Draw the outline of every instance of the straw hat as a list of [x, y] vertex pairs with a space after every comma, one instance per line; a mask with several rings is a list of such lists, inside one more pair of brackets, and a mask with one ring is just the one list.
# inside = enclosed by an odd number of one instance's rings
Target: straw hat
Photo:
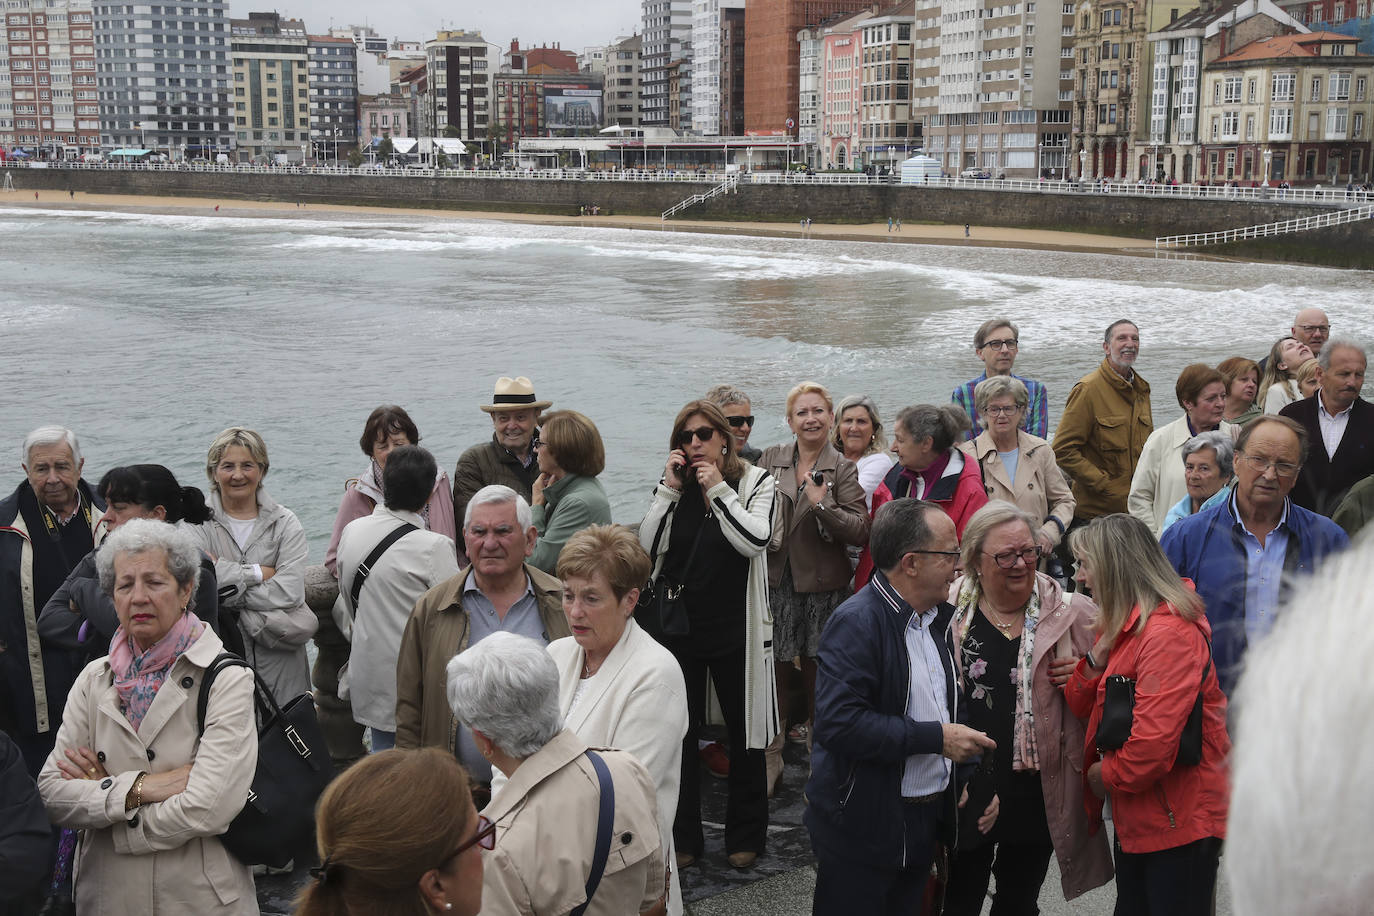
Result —
[[551, 406], [551, 401], [541, 401], [536, 399], [533, 384], [527, 377], [521, 376], [515, 378], [501, 377], [496, 381], [491, 404], [481, 405], [480, 410], [489, 413], [526, 410], [541, 411]]

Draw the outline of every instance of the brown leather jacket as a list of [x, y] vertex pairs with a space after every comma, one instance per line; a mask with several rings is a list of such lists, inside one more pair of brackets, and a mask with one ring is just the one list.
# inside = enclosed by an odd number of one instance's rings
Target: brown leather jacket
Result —
[[1132, 382], [1126, 382], [1104, 359], [1099, 367], [1079, 381], [1071, 391], [1053, 439], [1053, 448], [1058, 464], [1070, 479], [1076, 504], [1075, 517], [1086, 520], [1109, 514], [1126, 512], [1131, 481], [1141, 452], [1153, 429], [1149, 384], [1137, 372]]
[[[419, 598], [405, 627], [397, 664], [396, 745], [403, 748], [440, 747], [452, 750], [457, 733], [457, 721], [450, 709], [446, 693], [446, 667], [449, 661], [468, 647], [469, 619], [461, 604], [464, 585], [473, 571], [470, 565], [457, 575], [432, 588]], [[562, 608], [562, 586], [560, 581], [525, 563], [523, 567], [533, 586], [546, 642], [571, 635]]]
[[[867, 544], [870, 523], [856, 465], [827, 442], [813, 466], [832, 486], [818, 507], [813, 507], [807, 497], [798, 495], [795, 442], [786, 442], [766, 449], [757, 465], [772, 475], [776, 480], [774, 546], [770, 546], [768, 561], [770, 587], [776, 587], [781, 581], [784, 569], [790, 562], [795, 592], [812, 593], [847, 588], [853, 574], [845, 545], [863, 546]], [[779, 543], [778, 527], [784, 532]], [[822, 528], [830, 539], [821, 536]]]

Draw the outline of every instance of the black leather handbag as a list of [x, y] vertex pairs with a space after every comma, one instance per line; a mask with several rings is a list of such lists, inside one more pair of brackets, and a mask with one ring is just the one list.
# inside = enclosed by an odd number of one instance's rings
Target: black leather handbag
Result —
[[[661, 572], [657, 577], [651, 578], [641, 590], [635, 613], [636, 622], [657, 640], [662, 636], [675, 637], [684, 637], [690, 634], [690, 622], [686, 606], [685, 585], [674, 581]], [[705, 525], [698, 529], [683, 569], [690, 571]]]
[[316, 717], [313, 696], [308, 692], [294, 698], [284, 707], [279, 706], [266, 684], [245, 660], [229, 653], [220, 654], [207, 669], [197, 700], [198, 734], [203, 734], [211, 687], [219, 671], [231, 666], [242, 666], [253, 672], [258, 728], [258, 762], [246, 803], [220, 839], [226, 849], [245, 865], [285, 866], [309, 839], [313, 830], [315, 802], [333, 776], [332, 760]]
[[[1118, 750], [1125, 744], [1132, 732], [1136, 680], [1120, 675], [1108, 676], [1105, 684], [1103, 710], [1096, 737], [1098, 751]], [[1207, 640], [1208, 659], [1203, 671], [1198, 693], [1180, 736], [1179, 746], [1175, 759], [1175, 766], [1194, 766], [1201, 762], [1202, 752], [1203, 689], [1212, 664], [1210, 640]]]

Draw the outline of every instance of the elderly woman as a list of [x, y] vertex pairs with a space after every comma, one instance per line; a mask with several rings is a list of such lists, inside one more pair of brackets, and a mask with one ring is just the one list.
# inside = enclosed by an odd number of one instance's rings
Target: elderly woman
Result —
[[[829, 441], [834, 420], [833, 402], [826, 388], [814, 382], [803, 382], [790, 390], [786, 402], [786, 418], [795, 440], [767, 448], [757, 464], [775, 479], [777, 505], [768, 558], [769, 604], [773, 620], [777, 696], [786, 696], [794, 659], [800, 658], [806, 696], [807, 719], [787, 734], [791, 740], [809, 743], [809, 725], [814, 709], [816, 665], [820, 632], [834, 609], [848, 597], [852, 570], [846, 546], [864, 546], [868, 540], [869, 518], [856, 466]], [[781, 771], [780, 738], [769, 747], [770, 784]]]
[[1285, 406], [1304, 397], [1300, 392], [1296, 382], [1296, 373], [1300, 366], [1316, 357], [1307, 345], [1291, 336], [1284, 336], [1277, 341], [1271, 349], [1264, 374], [1259, 386], [1259, 399], [1262, 403], [1264, 414], [1276, 414]]
[[1176, 399], [1185, 412], [1180, 418], [1154, 431], [1145, 442], [1132, 479], [1128, 500], [1129, 513], [1145, 522], [1157, 537], [1161, 531], [1168, 512], [1187, 492], [1180, 452], [1188, 441], [1202, 432], [1219, 430], [1233, 439], [1239, 435], [1240, 427], [1222, 420], [1226, 399], [1226, 385], [1221, 372], [1199, 362], [1185, 367], [1176, 380]]
[[283, 705], [311, 688], [305, 647], [319, 625], [315, 614], [304, 602], [304, 576], [308, 553], [305, 533], [295, 514], [275, 502], [261, 486], [269, 467], [266, 445], [258, 432], [233, 426], [216, 436], [207, 453], [206, 473], [211, 485], [212, 519], [194, 529], [202, 547], [214, 558], [222, 603], [237, 613], [247, 659], [268, 685], [277, 701]]
[[535, 440], [540, 475], [534, 482], [531, 504], [538, 539], [529, 563], [552, 575], [561, 548], [573, 534], [590, 525], [611, 523], [610, 505], [605, 489], [597, 477], [605, 468], [605, 451], [598, 429], [588, 417], [575, 411], [561, 410], [543, 416], [539, 435]]
[[[768, 819], [765, 750], [778, 733], [768, 598], [766, 549], [770, 536], [775, 484], [768, 472], [739, 460], [726, 418], [710, 401], [700, 400], [685, 404], [675, 419], [663, 477], [639, 531], [640, 542], [653, 560], [653, 581], [681, 585], [689, 632], [657, 637], [675, 658], [686, 681], [690, 726], [682, 748], [681, 784], [673, 830], [679, 867], [704, 854], [697, 741], [705, 717], [708, 676], [716, 691], [733, 753], [729, 775], [724, 845], [731, 865], [748, 868], [764, 849]], [[567, 549], [560, 561], [560, 578], [569, 559]]]
[[475, 812], [468, 775], [451, 753], [432, 749], [382, 751], [348, 768], [325, 789], [316, 809], [316, 835], [321, 863], [300, 896], [295, 916], [344, 916], [379, 913], [401, 916], [477, 916], [482, 907], [483, 851], [494, 847], [495, 826]]
[[[1106, 837], [1091, 835], [1083, 804], [1083, 724], [1068, 708], [1062, 690], [1079, 657], [1092, 646], [1095, 605], [1081, 594], [1064, 593], [1053, 578], [1037, 572], [1039, 518], [1006, 501], [989, 502], [968, 521], [961, 544], [963, 576], [952, 584], [950, 595], [955, 611], [952, 623], [961, 688], [967, 699], [968, 725], [996, 740], [997, 750], [973, 776], [961, 817], [960, 843], [952, 862], [945, 911], [949, 916], [977, 916], [982, 910], [991, 875], [996, 877], [995, 913], [1033, 913], [1052, 854], [1057, 857], [1064, 896], [1068, 901], [1111, 880], [1112, 868]], [[982, 833], [976, 823], [994, 794], [999, 798], [999, 813], [991, 830]]]
[[[560, 682], [556, 662], [539, 642], [507, 632], [496, 632], [453, 658], [447, 666], [447, 695], [454, 714], [471, 733], [483, 755], [508, 779], [482, 813], [496, 827], [495, 845], [484, 861], [482, 916], [513, 914], [564, 914], [588, 901], [587, 888], [601, 831], [597, 826], [603, 802], [613, 804], [610, 855], [590, 896], [587, 916], [623, 916], [662, 907], [666, 878], [653, 779], [633, 754], [622, 750], [589, 750], [585, 741], [564, 725], [560, 709]], [[614, 790], [613, 802], [601, 795], [601, 779], [609, 779]], [[590, 620], [583, 626], [590, 632], [596, 624]]]
[[[393, 405], [382, 405], [373, 410], [366, 421], [359, 443], [362, 452], [369, 457], [369, 466], [363, 473], [345, 483], [345, 494], [337, 512], [324, 563], [337, 579], [339, 575], [336, 565], [337, 549], [343, 531], [350, 521], [372, 514], [376, 506], [385, 503], [384, 472], [389, 455], [395, 448], [419, 445], [420, 435], [415, 424], [403, 408]], [[432, 492], [419, 514], [426, 530], [446, 535], [452, 540], [457, 541], [457, 528], [452, 498], [452, 489], [446, 472], [440, 471], [436, 475]]]
[[1247, 358], [1238, 356], [1229, 358], [1218, 364], [1217, 371], [1221, 373], [1226, 389], [1226, 402], [1222, 420], [1242, 427], [1264, 413], [1258, 399], [1260, 370], [1256, 362]]
[[831, 435], [831, 442], [846, 458], [855, 463], [860, 483], [864, 490], [866, 506], [871, 508], [872, 496], [892, 466], [887, 437], [875, 403], [869, 396], [851, 395], [841, 400], [836, 410], [836, 423]]
[[1175, 522], [1226, 499], [1230, 492], [1229, 484], [1233, 476], [1235, 447], [1231, 437], [1220, 431], [1209, 431], [1189, 439], [1182, 449], [1184, 472], [1187, 494], [1169, 510], [1161, 529], [1161, 534]]
[[1015, 504], [1039, 521], [1034, 529], [1036, 542], [1044, 556], [1049, 556], [1072, 520], [1076, 502], [1047, 441], [1022, 430], [1029, 401], [1028, 391], [1020, 380], [1011, 376], [992, 376], [977, 385], [974, 394], [979, 421], [986, 429], [977, 438], [959, 447], [980, 466], [985, 493], [990, 500], [1002, 500]]
[[[1098, 604], [1097, 641], [1076, 666], [1064, 690], [1073, 714], [1088, 720], [1084, 749], [1088, 812], [1094, 831], [1101, 831], [1103, 800], [1110, 798], [1116, 845], [1117, 913], [1138, 916], [1210, 916], [1220, 849], [1226, 833], [1228, 799], [1226, 698], [1220, 689], [1209, 646], [1211, 632], [1202, 603], [1188, 582], [1181, 580], [1147, 527], [1134, 517], [1118, 514], [1101, 517], [1070, 534], [1069, 543], [1077, 561], [1077, 579], [1090, 588]], [[1098, 739], [1110, 683], [1134, 685], [1128, 729], [1112, 741]], [[1184, 731], [1190, 731], [1200, 752], [1194, 763], [1179, 760]]]
[[68, 697], [63, 724], [39, 779], [40, 792], [53, 823], [82, 832], [74, 881], [77, 912], [138, 915], [158, 912], [258, 914], [252, 873], [225, 850], [219, 838], [243, 806], [256, 768], [257, 734], [251, 673], [243, 668], [227, 668], [213, 681], [202, 735], [197, 727], [196, 690], [208, 667], [223, 650], [223, 642], [193, 613], [201, 554], [188, 534], [164, 522], [134, 518], [107, 538], [97, 556], [101, 585], [112, 598], [119, 623], [106, 656], [86, 666]]

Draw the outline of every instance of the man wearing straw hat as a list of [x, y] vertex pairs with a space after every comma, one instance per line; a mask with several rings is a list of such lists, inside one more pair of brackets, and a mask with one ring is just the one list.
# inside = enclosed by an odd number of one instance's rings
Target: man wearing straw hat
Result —
[[492, 417], [494, 431], [491, 441], [470, 447], [461, 455], [454, 474], [453, 497], [455, 517], [462, 527], [468, 502], [477, 491], [486, 486], [496, 484], [508, 486], [528, 500], [532, 498], [532, 485], [540, 473], [532, 443], [537, 440], [539, 414], [552, 405], [550, 401], [537, 399], [532, 382], [526, 376], [502, 377], [496, 381], [492, 402], [479, 408]]

